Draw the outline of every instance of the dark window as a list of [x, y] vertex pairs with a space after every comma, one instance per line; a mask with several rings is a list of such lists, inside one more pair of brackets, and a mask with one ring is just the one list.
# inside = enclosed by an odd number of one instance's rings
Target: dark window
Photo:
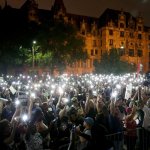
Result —
[[78, 62], [79, 68], [81, 67], [81, 61]]
[[142, 50], [138, 50], [137, 52], [137, 56], [140, 57], [144, 56], [143, 55], [143, 51]]
[[125, 54], [125, 49], [124, 48], [120, 48], [120, 52], [119, 50], [120, 56], [126, 55]]
[[85, 35], [85, 30], [82, 30], [81, 34], [82, 32], [82, 35]]
[[94, 54], [94, 50], [92, 48], [91, 52], [91, 56], [95, 55]]
[[133, 38], [134, 36], [133, 32], [130, 32], [130, 38]]
[[142, 34], [138, 34], [138, 39], [142, 39]]
[[86, 62], [83, 62], [83, 68], [86, 68]]
[[113, 30], [109, 30], [109, 35], [113, 35]]
[[113, 39], [110, 39], [109, 41], [109, 45], [112, 46], [113, 44]]
[[134, 57], [134, 49], [129, 49], [129, 55], [130, 57]]
[[148, 44], [148, 48], [150, 51], [150, 44]]
[[120, 23], [120, 28], [124, 28], [124, 23]]
[[148, 40], [150, 40], [150, 34], [148, 37]]
[[96, 47], [97, 46], [96, 41], [97, 40], [93, 40], [93, 47]]
[[100, 36], [102, 36], [102, 30], [100, 30]]
[[149, 53], [149, 60], [150, 58], [150, 51]]
[[95, 50], [95, 55], [99, 54], [98, 53], [98, 50], [96, 48]]
[[94, 29], [93, 34], [93, 36], [96, 36], [96, 31]]
[[120, 31], [120, 37], [124, 37], [124, 31]]
[[90, 59], [90, 68], [92, 68], [93, 64], [92, 59]]
[[138, 31], [142, 31], [142, 27], [140, 26], [138, 26]]
[[102, 47], [102, 41], [101, 39], [100, 44]]

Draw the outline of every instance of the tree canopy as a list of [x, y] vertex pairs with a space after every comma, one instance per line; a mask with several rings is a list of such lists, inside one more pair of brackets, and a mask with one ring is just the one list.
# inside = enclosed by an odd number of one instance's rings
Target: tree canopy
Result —
[[[56, 68], [60, 71], [64, 70], [67, 64], [68, 65], [69, 64], [70, 65], [75, 62], [79, 60], [85, 60], [87, 57], [87, 53], [83, 51], [84, 43], [83, 39], [79, 36], [77, 34], [77, 29], [73, 26], [69, 24], [65, 24], [64, 22], [60, 21], [55, 21], [52, 25], [42, 28], [42, 32], [39, 33], [37, 37], [38, 43], [40, 46], [40, 52], [41, 53], [37, 54], [37, 61], [38, 65], [40, 65], [49, 66], [51, 70], [55, 69]], [[41, 59], [43, 56], [43, 61], [41, 61]]]
[[94, 62], [95, 72], [96, 73], [111, 74], [111, 73], [116, 74], [120, 74], [128, 72], [132, 72], [135, 71], [135, 66], [132, 64], [128, 64], [130, 63], [125, 62], [120, 59], [121, 57], [119, 52], [118, 49], [111, 49], [109, 52], [107, 51], [104, 52], [101, 58], [101, 62], [97, 61]]
[[[83, 39], [77, 34], [77, 30], [73, 25], [67, 24], [62, 21], [54, 20], [49, 21], [38, 24], [34, 22], [29, 22], [24, 19], [20, 20], [16, 18], [11, 19], [7, 16], [3, 16], [5, 17], [1, 18], [2, 22], [0, 32], [1, 30], [0, 41], [0, 57], [1, 55], [0, 64], [0, 68], [4, 68], [7, 69], [7, 66], [11, 67], [15, 67], [32, 66], [32, 58], [33, 56], [32, 51], [34, 47], [35, 61], [35, 65], [39, 67], [46, 67], [52, 71], [56, 68], [60, 71], [64, 71], [64, 70], [68, 64], [70, 65], [75, 62], [79, 60], [85, 60], [87, 57], [87, 53], [83, 51], [84, 43]], [[33, 44], [33, 40], [36, 40], [37, 42], [34, 46]]]

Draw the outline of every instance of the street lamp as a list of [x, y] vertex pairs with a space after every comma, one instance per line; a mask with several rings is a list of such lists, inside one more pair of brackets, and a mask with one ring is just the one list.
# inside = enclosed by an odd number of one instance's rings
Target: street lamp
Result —
[[35, 49], [36, 41], [34, 39], [32, 47], [32, 67], [34, 70], [35, 64]]
[[124, 46], [122, 44], [120, 48], [123, 49], [124, 49]]
[[123, 56], [124, 54], [124, 47], [123, 43], [120, 47], [120, 56]]

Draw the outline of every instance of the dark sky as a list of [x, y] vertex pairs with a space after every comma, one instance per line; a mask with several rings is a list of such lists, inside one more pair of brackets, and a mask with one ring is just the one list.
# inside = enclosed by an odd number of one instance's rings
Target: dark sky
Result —
[[[144, 19], [145, 25], [146, 25], [150, 26], [150, 0], [64, 0], [64, 3], [67, 9], [67, 12], [77, 14], [85, 15], [90, 16], [99, 17], [103, 11], [107, 8], [117, 9], [121, 10], [122, 7], [124, 11], [126, 11], [130, 12], [133, 16], [137, 16], [139, 12], [141, 12]], [[39, 8], [48, 9], [50, 9], [51, 5], [54, 1], [55, 0], [37, 0], [37, 1], [39, 4]], [[11, 7], [15, 7], [19, 8], [25, 1], [26, 0], [7, 0], [9, 5], [13, 6]], [[4, 0], [0, 0], [0, 4], [2, 5], [4, 4]]]

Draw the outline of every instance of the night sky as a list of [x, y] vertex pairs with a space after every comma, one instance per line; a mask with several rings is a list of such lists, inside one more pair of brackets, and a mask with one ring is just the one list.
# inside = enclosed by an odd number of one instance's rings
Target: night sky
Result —
[[[98, 17], [103, 13], [106, 8], [116, 9], [121, 10], [122, 7], [124, 11], [126, 11], [130, 12], [133, 16], [136, 16], [140, 13], [138, 12], [142, 13], [142, 15], [144, 19], [145, 25], [150, 26], [150, 0], [64, 0], [64, 3], [67, 9], [67, 12], [75, 14], [90, 16]], [[50, 9], [52, 4], [55, 1], [53, 0], [37, 0], [38, 4], [39, 4], [39, 8], [46, 9]], [[25, 1], [26, 0], [7, 0], [9, 5], [10, 5], [13, 7], [19, 8]], [[3, 5], [4, 5], [4, 0], [0, 0], [0, 4]]]

